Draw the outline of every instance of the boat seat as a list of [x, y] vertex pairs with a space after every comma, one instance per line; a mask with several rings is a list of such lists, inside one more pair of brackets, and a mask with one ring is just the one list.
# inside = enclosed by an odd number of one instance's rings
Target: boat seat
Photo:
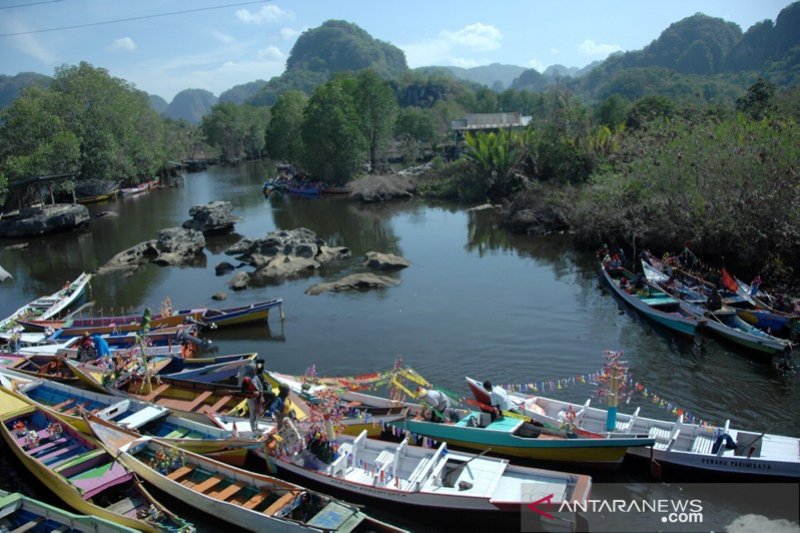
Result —
[[136, 502], [129, 497], [127, 497], [105, 508], [104, 510], [123, 515], [129, 512], [134, 509], [138, 506], [137, 502]]
[[219, 491], [216, 491], [209, 493], [209, 496], [216, 499], [221, 501], [225, 501], [230, 498], [239, 491], [246, 486], [244, 483], [237, 481]]
[[185, 437], [189, 432], [186, 428], [177, 428], [169, 433], [163, 436], [163, 438], [170, 439], [176, 439]]
[[658, 440], [668, 440], [670, 435], [671, 431], [670, 429], [656, 426], [650, 428], [648, 435], [651, 438]]
[[46, 518], [41, 516], [34, 519], [11, 531], [11, 533], [21, 533], [37, 528], [38, 525], [46, 520]]
[[168, 411], [162, 408], [152, 406], [148, 406], [124, 418], [117, 423], [122, 427], [137, 428], [155, 419], [168, 414]]
[[204, 493], [210, 490], [223, 481], [223, 478], [213, 475], [212, 476], [200, 483], [194, 486], [193, 490], [200, 493]]
[[60, 411], [69, 405], [75, 402], [76, 400], [75, 398], [71, 398], [58, 404], [52, 406], [51, 409], [55, 410], [56, 411]]
[[199, 394], [190, 404], [186, 406], [186, 411], [192, 411], [205, 401], [213, 392], [208, 390]]
[[193, 464], [189, 464], [181, 467], [167, 475], [168, 478], [174, 481], [178, 481], [178, 480], [194, 471], [195, 465]]
[[40, 462], [46, 463], [49, 461], [53, 461], [57, 460], [61, 457], [63, 460], [65, 454], [69, 454], [74, 451], [81, 448], [83, 445], [79, 443], [74, 443], [67, 446], [60, 448], [45, 455], [37, 458]]
[[53, 470], [57, 472], [61, 472], [71, 467], [79, 464], [92, 458], [97, 457], [106, 453], [103, 448], [90, 450], [80, 455], [71, 457], [50, 465]]
[[279, 512], [280, 510], [294, 500], [297, 495], [294, 491], [289, 491], [267, 507], [262, 514], [272, 516]]
[[623, 433], [627, 433], [631, 431], [638, 417], [640, 411], [640, 407], [637, 407], [633, 414], [632, 414], [628, 420], [623, 422], [618, 420], [615, 426], [615, 431]]
[[55, 447], [68, 441], [67, 437], [62, 437], [60, 438], [41, 445], [35, 448], [28, 450], [27, 453], [32, 456]]
[[167, 390], [170, 386], [170, 384], [162, 384], [147, 395], [142, 397], [142, 401], [151, 402], [158, 396]]
[[245, 502], [242, 506], [243, 508], [252, 510], [264, 501], [268, 497], [269, 493], [264, 491], [262, 491], [255, 495]]
[[380, 470], [393, 463], [394, 459], [394, 450], [388, 448], [380, 452], [380, 453], [376, 459], [376, 464], [380, 464], [379, 470]]
[[710, 455], [712, 452], [712, 448], [715, 441], [713, 435], [699, 435], [694, 438], [690, 451], [696, 453], [707, 455]]
[[205, 406], [200, 409], [200, 411], [210, 414], [216, 414], [226, 403], [232, 399], [232, 396], [226, 395], [221, 397], [214, 405], [210, 406]]

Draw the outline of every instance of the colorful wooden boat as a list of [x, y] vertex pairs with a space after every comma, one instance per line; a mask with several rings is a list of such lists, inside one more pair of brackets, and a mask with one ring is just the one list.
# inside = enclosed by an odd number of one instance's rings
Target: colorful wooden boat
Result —
[[0, 419], [2, 435], [9, 447], [30, 472], [72, 508], [82, 513], [100, 517], [142, 531], [187, 531], [191, 526], [165, 509], [142, 487], [135, 475], [90, 437], [84, 436], [70, 426], [60, 423], [58, 419], [34, 407], [21, 399], [0, 389]]
[[[489, 511], [519, 511], [522, 506], [550, 494], [554, 495], [552, 505], [558, 508], [562, 502], [579, 502], [582, 506], [589, 497], [591, 478], [587, 476], [510, 465], [509, 460], [449, 450], [444, 442], [436, 450], [411, 445], [405, 440], [399, 443], [368, 439], [365, 431], [356, 437], [339, 435], [327, 449], [332, 451], [321, 453], [309, 443], [315, 443], [309, 436], [301, 437], [299, 446], [293, 446], [293, 432], [287, 426], [278, 433], [279, 440], [270, 441], [270, 446], [255, 451], [272, 467], [362, 497], [376, 498], [391, 503], [439, 509]], [[526, 492], [535, 499], [522, 499]]]
[[685, 311], [681, 308], [680, 301], [669, 294], [646, 283], [641, 290], [633, 289], [638, 276], [623, 268], [609, 268], [601, 263], [600, 268], [605, 282], [612, 290], [615, 296], [643, 316], [683, 336], [692, 337], [696, 335], [699, 322], [704, 322], [705, 320]]
[[[44, 380], [38, 380], [27, 383], [14, 383], [8, 393], [21, 397], [35, 406], [53, 415], [84, 433], [92, 434], [83, 416], [86, 412], [93, 414], [128, 431], [134, 431], [139, 435], [154, 436], [180, 448], [204, 454], [222, 452], [230, 449], [261, 447], [261, 435], [273, 429], [273, 425], [262, 425], [261, 430], [255, 433], [250, 430], [249, 421], [242, 418], [233, 418], [227, 421], [233, 424], [232, 429], [221, 426], [214, 420], [207, 420], [202, 424], [175, 416], [166, 408], [145, 402], [92, 392]], [[233, 454], [228, 460], [244, 461], [246, 454]]]
[[[124, 362], [124, 367], [117, 371], [110, 365], [100, 365], [96, 363], [82, 363], [70, 360], [66, 361], [72, 372], [82, 384], [91, 389], [100, 392], [109, 391], [118, 385], [136, 380], [145, 372], [140, 360], [132, 358]], [[150, 375], [154, 381], [157, 375], [172, 363], [173, 358], [160, 356], [147, 360], [147, 367]]]
[[[237, 307], [222, 309], [206, 309], [202, 316], [197, 322], [203, 325], [208, 325], [214, 328], [224, 326], [230, 326], [268, 320], [270, 309], [276, 307], [281, 308], [283, 300], [280, 298], [275, 298], [270, 300]], [[177, 311], [181, 313], [185, 311]]]
[[[78, 376], [73, 372], [71, 368], [67, 363], [66, 355], [28, 355], [16, 357], [12, 355], [4, 358], [4, 363], [3, 368], [30, 376], [36, 378], [45, 378], [61, 382], [77, 384], [79, 380]], [[12, 357], [18, 360], [9, 364], [8, 363]]]
[[116, 198], [120, 191], [120, 187], [118, 183], [114, 183], [109, 185], [106, 191], [97, 194], [84, 196], [76, 198], [76, 202], [83, 204], [96, 203]]
[[17, 493], [10, 493], [0, 490], [0, 530], [9, 532], [14, 531], [48, 532], [57, 531], [61, 533], [136, 533], [136, 529], [130, 528], [96, 516], [79, 515], [53, 506], [27, 496]]
[[372, 519], [351, 505], [274, 478], [235, 468], [190, 452], [183, 452], [158, 440], [133, 437], [94, 417], [90, 417], [89, 421], [96, 436], [126, 465], [148, 482], [180, 499], [185, 503], [228, 522], [233, 525], [253, 531], [399, 531], [391, 526]]
[[[135, 332], [141, 330], [142, 314], [137, 315], [130, 315], [99, 317], [88, 317], [72, 318], [64, 320], [44, 320], [38, 319], [18, 320], [19, 324], [29, 331], [62, 330], [61, 337], [80, 335], [86, 332], [93, 334], [107, 334], [123, 332]], [[206, 309], [187, 310], [166, 316], [158, 314], [152, 317], [149, 322], [151, 330], [167, 327], [176, 327], [186, 323], [187, 319], [200, 320]]]
[[0, 322], [0, 339], [9, 340], [12, 334], [16, 333], [20, 335], [20, 343], [34, 343], [43, 341], [44, 337], [39, 334], [32, 335], [25, 333], [20, 333], [21, 329], [17, 321], [21, 319], [37, 318], [45, 320], [56, 316], [75, 302], [84, 292], [91, 280], [92, 274], [82, 273], [79, 277], [56, 292], [48, 296], [43, 296], [32, 301], [17, 310], [11, 315]]
[[417, 435], [465, 448], [483, 451], [490, 447], [494, 454], [562, 463], [575, 463], [585, 466], [601, 468], [617, 468], [622, 461], [628, 448], [650, 446], [655, 443], [655, 439], [645, 435], [611, 435], [605, 439], [585, 437], [567, 438], [518, 418], [506, 417], [493, 421], [488, 413], [474, 412], [458, 413], [460, 420], [455, 423], [436, 423], [420, 419], [408, 419], [390, 424]]
[[[731, 429], [728, 421], [722, 426], [703, 425], [684, 423], [682, 414], [676, 421], [653, 419], [640, 416], [638, 407], [633, 414], [617, 413], [615, 429], [612, 433], [623, 434], [635, 433], [648, 435], [656, 440], [652, 450], [652, 458], [660, 465], [681, 467], [709, 473], [724, 474], [743, 479], [785, 479], [795, 481], [800, 478], [800, 439], [796, 438], [759, 432]], [[608, 434], [605, 430], [607, 411], [589, 406], [589, 401], [581, 405], [543, 397], [509, 392], [509, 396], [517, 411], [537, 422], [553, 428], [560, 428], [566, 425], [574, 426], [586, 433], [606, 438]], [[489, 404], [488, 394], [477, 380], [467, 378], [468, 386], [479, 403]], [[729, 435], [736, 444], [735, 448], [720, 447], [714, 452], [714, 445], [723, 433]], [[632, 447], [628, 449], [628, 454], [647, 459], [651, 458], [651, 448]]]

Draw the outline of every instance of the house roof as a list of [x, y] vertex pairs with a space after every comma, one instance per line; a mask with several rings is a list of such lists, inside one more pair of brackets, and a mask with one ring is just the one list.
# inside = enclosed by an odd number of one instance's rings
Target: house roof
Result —
[[526, 127], [532, 118], [529, 116], [523, 116], [518, 112], [506, 112], [502, 113], [484, 113], [466, 114], [464, 119], [453, 120], [450, 127], [455, 130], [476, 130], [521, 127]]

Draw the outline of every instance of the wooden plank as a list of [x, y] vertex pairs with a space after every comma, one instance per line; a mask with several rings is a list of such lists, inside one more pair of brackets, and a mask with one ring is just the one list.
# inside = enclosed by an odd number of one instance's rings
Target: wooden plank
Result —
[[241, 490], [246, 484], [237, 481], [225, 488], [220, 491], [208, 493], [210, 497], [223, 501], [225, 501]]
[[186, 411], [192, 411], [205, 401], [212, 393], [212, 391], [204, 391], [200, 394], [187, 406]]
[[220, 477], [216, 476], [212, 476], [194, 487], [193, 490], [198, 491], [196, 492], [204, 493], [210, 490], [224, 480]]
[[178, 480], [192, 472], [195, 468], [195, 464], [188, 464], [174, 471], [167, 475], [168, 478], [174, 481], [178, 481]]
[[132, 510], [137, 507], [137, 503], [133, 501], [130, 497], [121, 500], [106, 508], [106, 510], [115, 513], [122, 515]]
[[206, 413], [213, 414], [217, 413], [232, 397], [227, 395], [222, 397], [212, 406], [207, 406], [200, 410]]
[[41, 523], [45, 521], [45, 517], [38, 517], [34, 519], [11, 531], [11, 533], [22, 533], [28, 531], [37, 527]]
[[75, 402], [77, 400], [73, 398], [60, 403], [53, 406], [51, 408], [56, 411], [59, 411], [69, 405]]
[[268, 497], [269, 493], [262, 491], [249, 499], [249, 500], [242, 505], [243, 508], [252, 510], [265, 500]]
[[142, 396], [142, 400], [147, 402], [151, 402], [158, 396], [167, 390], [170, 386], [170, 384], [162, 384], [151, 392], [151, 393], [143, 397]]
[[271, 504], [268, 508], [264, 510], [262, 514], [271, 516], [278, 512], [289, 503], [298, 495], [290, 491], [282, 496], [277, 500]]

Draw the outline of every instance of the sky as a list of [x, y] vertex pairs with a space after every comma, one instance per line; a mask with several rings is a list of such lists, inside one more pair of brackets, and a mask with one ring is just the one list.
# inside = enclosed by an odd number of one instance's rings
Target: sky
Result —
[[319, 26], [329, 18], [353, 22], [378, 40], [393, 44], [404, 51], [409, 67], [458, 66], [467, 68], [495, 63], [515, 65], [542, 71], [553, 63], [579, 68], [617, 51], [639, 50], [658, 37], [670, 24], [699, 12], [738, 24], [745, 31], [756, 22], [776, 18], [782, 8], [792, 3], [786, 0], [680, 0], [662, 1], [622, 0], [601, 2], [596, 0], [424, 0], [277, 0], [264, 2], [217, 0], [0, 0], [0, 74], [14, 75], [20, 72], [36, 72], [52, 76], [58, 66], [87, 62], [134, 84], [137, 88], [170, 101], [181, 89], [205, 89], [217, 95], [234, 86], [280, 75], [294, 43], [302, 32]]

